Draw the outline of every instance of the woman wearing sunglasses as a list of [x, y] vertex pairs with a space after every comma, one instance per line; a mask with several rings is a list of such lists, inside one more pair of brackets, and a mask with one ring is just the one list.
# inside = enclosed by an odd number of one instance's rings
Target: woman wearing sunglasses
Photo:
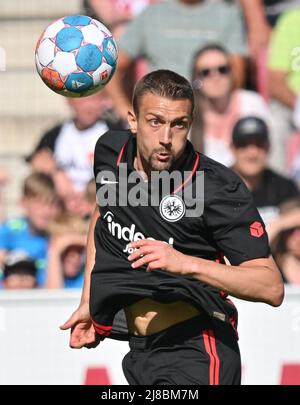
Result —
[[234, 85], [235, 81], [231, 67], [231, 57], [225, 48], [217, 44], [212, 44], [206, 46], [197, 52], [193, 59], [192, 72], [192, 78], [196, 95], [198, 109], [192, 130], [190, 136], [195, 148], [202, 151], [210, 157], [228, 166], [232, 165], [233, 159], [230, 148], [233, 127], [236, 121], [245, 116], [251, 115], [258, 116], [267, 121], [269, 120], [269, 113], [268, 108], [262, 97], [258, 93], [242, 89], [236, 89]]

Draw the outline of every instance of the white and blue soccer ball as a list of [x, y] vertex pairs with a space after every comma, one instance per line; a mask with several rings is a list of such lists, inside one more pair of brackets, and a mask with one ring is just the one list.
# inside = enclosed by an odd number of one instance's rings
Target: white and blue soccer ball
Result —
[[115, 72], [118, 56], [116, 43], [110, 31], [100, 22], [87, 16], [81, 15], [73, 15], [59, 19], [48, 26], [41, 35], [37, 43], [35, 53], [35, 61], [37, 70], [44, 83], [55, 92], [68, 97], [80, 97], [90, 95], [102, 89], [109, 81]]

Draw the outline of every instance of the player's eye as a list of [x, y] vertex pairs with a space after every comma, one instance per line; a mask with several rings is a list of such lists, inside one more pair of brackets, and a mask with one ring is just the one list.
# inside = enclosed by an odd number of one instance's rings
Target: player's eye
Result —
[[187, 128], [187, 122], [181, 121], [177, 122], [175, 122], [174, 124], [174, 128], [175, 127], [178, 129], [182, 129]]
[[153, 127], [158, 127], [160, 125], [160, 121], [157, 119], [151, 119], [150, 121], [150, 125]]

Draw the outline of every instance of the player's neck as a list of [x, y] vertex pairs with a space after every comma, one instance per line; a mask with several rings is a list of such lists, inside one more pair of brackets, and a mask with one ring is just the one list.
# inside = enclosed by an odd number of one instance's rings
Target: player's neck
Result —
[[143, 163], [140, 157], [136, 156], [134, 159], [134, 161], [133, 165], [135, 169], [146, 183], [148, 180], [150, 176], [150, 168], [146, 167], [146, 171], [144, 167], [146, 164], [146, 162]]

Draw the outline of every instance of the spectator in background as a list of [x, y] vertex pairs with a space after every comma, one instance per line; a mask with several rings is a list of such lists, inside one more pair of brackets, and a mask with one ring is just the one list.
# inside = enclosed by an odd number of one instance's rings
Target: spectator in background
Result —
[[272, 148], [270, 159], [271, 166], [283, 172], [287, 172], [286, 152], [285, 154], [287, 140], [293, 129], [292, 124], [292, 117], [295, 106], [297, 96], [300, 92], [300, 7], [285, 12], [279, 19], [272, 33], [268, 66], [269, 68], [269, 91], [271, 99], [270, 107], [272, 116], [271, 140]]
[[84, 220], [89, 221], [90, 218], [95, 209], [96, 195], [96, 185], [94, 179], [91, 179], [87, 184], [85, 189], [80, 198], [76, 199], [77, 198], [70, 199], [68, 207], [67, 212], [71, 214], [80, 216]]
[[293, 134], [288, 141], [287, 146], [287, 155], [288, 173], [291, 178], [298, 184], [298, 188], [300, 189], [300, 132], [299, 130]]
[[295, 128], [295, 132], [289, 138], [287, 143], [287, 147], [286, 151], [287, 151], [286, 159], [287, 163], [288, 173], [297, 183], [300, 189], [300, 93], [297, 97], [293, 114], [293, 123]]
[[50, 232], [50, 242], [48, 254], [48, 263], [46, 287], [49, 288], [81, 288], [83, 284], [84, 254], [84, 250], [87, 236], [87, 225], [81, 218], [68, 215], [63, 215], [52, 223], [49, 228]]
[[300, 285], [300, 199], [298, 198], [285, 203], [281, 206], [279, 219], [269, 224], [267, 227], [272, 252], [277, 264], [283, 275], [284, 282], [289, 284]]
[[[125, 30], [128, 23], [145, 9], [149, 4], [153, 4], [165, 0], [85, 0], [83, 3], [84, 13], [100, 21], [109, 28], [117, 42]], [[147, 60], [140, 58], [132, 62], [128, 68], [123, 78], [123, 88], [125, 93], [128, 98], [131, 98], [135, 82], [142, 76], [147, 73], [148, 69]]]
[[233, 157], [230, 147], [233, 127], [236, 121], [240, 118], [249, 115], [256, 115], [268, 120], [269, 116], [268, 108], [264, 100], [258, 93], [242, 89], [234, 89], [234, 79], [231, 64], [231, 57], [225, 48], [218, 44], [209, 44], [197, 52], [194, 57], [192, 67], [192, 75], [197, 103], [197, 108], [195, 120], [191, 132], [190, 137], [195, 149], [203, 151], [208, 156], [220, 162], [225, 165], [230, 166], [233, 162]]
[[6, 169], [1, 167], [0, 170], [0, 185], [5, 184], [9, 178], [8, 174], [6, 170]]
[[256, 61], [259, 59], [262, 49], [263, 51], [268, 47], [271, 31], [271, 27], [267, 19], [265, 12], [264, 4], [264, 0], [240, 0], [241, 5], [244, 15], [246, 23], [247, 28], [248, 40], [251, 55]]
[[67, 102], [72, 111], [73, 115], [72, 119], [56, 126], [45, 133], [31, 155], [27, 158], [34, 170], [44, 172], [53, 176], [57, 190], [64, 202], [67, 210], [76, 214], [80, 213], [84, 190], [90, 179], [93, 178], [93, 157], [95, 145], [100, 136], [110, 129], [119, 129], [122, 125], [111, 108], [111, 102], [104, 89], [94, 95], [82, 98], [68, 98]]
[[87, 185], [85, 192], [86, 209], [85, 214], [85, 218], [91, 219], [90, 218], [95, 210], [96, 196], [96, 184], [94, 179], [91, 179]]
[[165, 0], [84, 0], [83, 7], [87, 14], [97, 19], [107, 26], [112, 32], [121, 25], [128, 22], [139, 14], [150, 4], [156, 3]]
[[107, 88], [113, 100], [117, 110], [123, 119], [127, 118], [127, 114], [131, 104], [123, 89], [123, 75], [134, 60], [142, 56], [148, 60], [150, 70], [162, 69], [170, 69], [188, 78], [190, 68], [189, 64], [193, 55], [199, 47], [212, 41], [217, 41], [223, 44], [227, 44], [232, 55], [232, 62], [236, 80], [239, 84], [243, 83], [244, 75], [244, 57], [247, 53], [247, 48], [245, 42], [242, 17], [237, 6], [224, 3], [213, 4], [200, 0], [173, 0], [151, 5], [144, 10], [140, 15], [130, 22], [126, 31], [119, 40], [119, 53], [118, 68], [112, 81], [108, 84]]
[[293, 181], [278, 174], [267, 167], [267, 161], [270, 145], [268, 128], [265, 122], [261, 119], [257, 117], [245, 117], [238, 121], [233, 129], [232, 142], [232, 149], [235, 160], [233, 169], [244, 181], [251, 192], [256, 206], [266, 224], [278, 217], [279, 213], [279, 206], [289, 199], [299, 196], [299, 191], [296, 185]]
[[3, 280], [2, 285], [4, 289], [32, 289], [37, 287], [37, 270], [35, 262], [32, 258], [22, 251], [11, 251], [7, 256], [3, 268]]
[[21, 203], [24, 210], [24, 216], [8, 220], [0, 225], [0, 264], [4, 263], [7, 255], [10, 251], [21, 250], [25, 252], [36, 261], [38, 271], [37, 276], [38, 285], [43, 286], [45, 279], [45, 275], [48, 241], [48, 225], [59, 214], [59, 201], [52, 178], [44, 173], [35, 173], [30, 175], [25, 179], [23, 187], [23, 195]]
[[[268, 21], [273, 28], [276, 24], [278, 19], [284, 12], [297, 6], [299, 6], [300, 2], [299, 0], [263, 0], [263, 1], [265, 8], [265, 14]], [[248, 1], [246, 0], [241, 0], [246, 2]]]
[[7, 170], [4, 168], [0, 167], [0, 221], [1, 221], [5, 218], [4, 209], [3, 192], [3, 188], [9, 179], [9, 176]]

